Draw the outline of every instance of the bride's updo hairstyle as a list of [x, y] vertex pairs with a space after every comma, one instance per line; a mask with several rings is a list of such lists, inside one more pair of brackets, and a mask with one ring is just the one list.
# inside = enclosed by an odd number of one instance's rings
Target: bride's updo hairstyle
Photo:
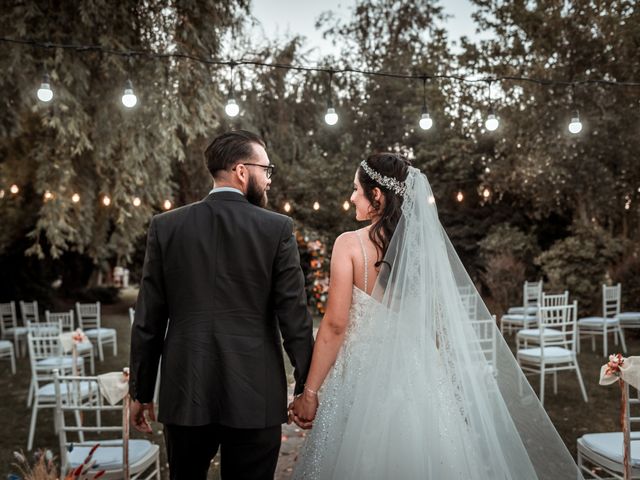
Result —
[[[369, 237], [378, 250], [378, 259], [375, 264], [376, 268], [381, 265], [396, 227], [401, 216], [401, 209], [403, 198], [401, 194], [375, 179], [360, 165], [357, 172], [358, 179], [366, 197], [370, 202], [372, 207], [381, 217], [373, 224], [369, 232]], [[374, 176], [378, 175], [404, 183], [408, 173], [408, 168], [411, 164], [409, 160], [402, 155], [393, 153], [374, 153], [365, 160], [369, 169], [373, 171]], [[384, 208], [380, 202], [375, 200], [373, 191], [376, 187], [380, 189], [385, 199]]]

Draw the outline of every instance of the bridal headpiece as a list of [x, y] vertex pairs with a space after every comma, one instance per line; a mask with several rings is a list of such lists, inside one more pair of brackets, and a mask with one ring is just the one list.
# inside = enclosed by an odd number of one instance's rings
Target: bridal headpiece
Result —
[[406, 190], [406, 186], [405, 182], [400, 181], [394, 178], [382, 175], [378, 172], [373, 169], [367, 164], [366, 160], [363, 160], [360, 165], [370, 178], [372, 179], [382, 186], [383, 186], [400, 196], [404, 196]]

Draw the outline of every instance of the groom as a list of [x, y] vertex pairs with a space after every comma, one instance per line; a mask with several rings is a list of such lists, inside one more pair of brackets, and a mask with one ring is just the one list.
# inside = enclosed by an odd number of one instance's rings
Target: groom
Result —
[[273, 171], [262, 138], [250, 132], [240, 130], [226, 133], [214, 139], [205, 151], [206, 162], [215, 186], [204, 200], [154, 217], [150, 223], [141, 283], [131, 335], [130, 386], [132, 424], [140, 431], [152, 433], [148, 418], [154, 420], [153, 395], [159, 360], [162, 356], [159, 421], [163, 423], [171, 480], [205, 480], [211, 460], [221, 448], [221, 474], [223, 479], [273, 479], [281, 441], [281, 424], [287, 421], [287, 392], [282, 343], [294, 368], [295, 393], [302, 392], [310, 362], [313, 345], [311, 317], [306, 307], [303, 277], [291, 218], [264, 209]]

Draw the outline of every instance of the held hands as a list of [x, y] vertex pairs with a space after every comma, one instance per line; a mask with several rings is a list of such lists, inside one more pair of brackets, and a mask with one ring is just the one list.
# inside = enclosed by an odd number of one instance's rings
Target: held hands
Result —
[[316, 415], [317, 409], [319, 404], [318, 399], [317, 392], [316, 392], [305, 387], [303, 393], [295, 397], [288, 408], [289, 412], [289, 418], [288, 423], [295, 422], [301, 429], [308, 429], [312, 428], [314, 419]]
[[[154, 406], [153, 402], [141, 404], [138, 400], [133, 400], [130, 407], [131, 408], [130, 413], [131, 422], [135, 429], [144, 433], [152, 433], [152, 429], [149, 420], [156, 421]], [[148, 412], [148, 420], [145, 413]]]

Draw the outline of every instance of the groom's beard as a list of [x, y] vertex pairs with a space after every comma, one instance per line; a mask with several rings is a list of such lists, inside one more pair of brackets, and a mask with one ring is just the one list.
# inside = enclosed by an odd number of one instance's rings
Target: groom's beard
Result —
[[249, 181], [247, 187], [246, 197], [249, 202], [255, 205], [263, 208], [267, 206], [268, 200], [266, 187], [262, 190], [255, 180], [253, 176], [249, 176]]

